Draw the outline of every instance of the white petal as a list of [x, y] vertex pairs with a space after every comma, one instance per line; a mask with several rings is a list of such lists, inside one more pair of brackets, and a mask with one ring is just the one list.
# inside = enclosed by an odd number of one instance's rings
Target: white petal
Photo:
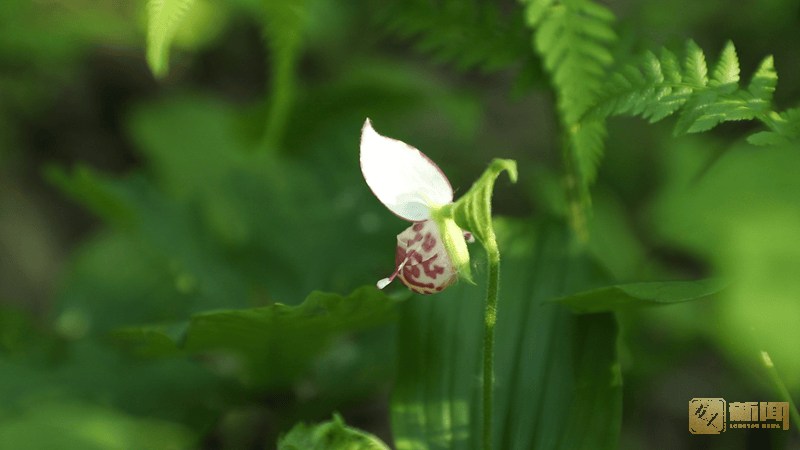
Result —
[[411, 221], [421, 221], [430, 218], [429, 206], [440, 206], [451, 203], [453, 199], [453, 191], [447, 179], [438, 166], [417, 149], [400, 141], [379, 135], [372, 127], [368, 118], [363, 125], [360, 149], [360, 164], [365, 180], [378, 199], [394, 213], [404, 219]]

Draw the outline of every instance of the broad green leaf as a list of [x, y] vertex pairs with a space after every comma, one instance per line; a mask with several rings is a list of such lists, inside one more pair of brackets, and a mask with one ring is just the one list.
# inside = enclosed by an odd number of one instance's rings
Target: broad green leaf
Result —
[[259, 385], [274, 386], [289, 382], [307, 368], [311, 358], [327, 346], [331, 337], [339, 333], [374, 327], [394, 320], [394, 301], [372, 286], [363, 286], [346, 297], [316, 291], [311, 293], [300, 306], [289, 306], [281, 304], [244, 310], [226, 310], [195, 314], [187, 323], [174, 325], [127, 327], [112, 331], [111, 336], [136, 353], [147, 356], [169, 356], [184, 352], [208, 352], [219, 351], [222, 358], [244, 366], [235, 369], [245, 383]]
[[554, 300], [568, 306], [577, 313], [593, 313], [639, 307], [663, 305], [704, 298], [719, 292], [723, 287], [723, 283], [717, 279], [705, 279], [694, 281], [648, 282], [624, 284], [594, 289]]
[[[605, 280], [597, 266], [586, 256], [571, 250], [574, 239], [561, 223], [539, 223], [534, 227], [524, 222], [497, 219], [498, 239], [502, 255], [501, 280], [495, 347], [495, 391], [493, 449], [616, 449], [618, 445], [621, 416], [621, 378], [615, 349], [617, 332], [614, 316], [609, 313], [583, 316], [574, 315], [564, 306], [547, 300], [597, 285]], [[397, 449], [480, 449], [482, 341], [485, 288], [460, 283], [430, 299], [416, 298], [403, 303], [400, 308], [398, 376], [391, 404], [393, 432]]]
[[318, 424], [314, 426], [299, 423], [289, 431], [286, 435], [279, 439], [278, 450], [388, 450], [390, 448], [373, 435], [345, 425], [344, 421], [340, 415], [334, 414], [331, 421]]
[[147, 47], [147, 61], [155, 76], [162, 77], [166, 75], [169, 69], [169, 49], [176, 32], [197, 0], [149, 0], [147, 4], [148, 14]]
[[127, 415], [112, 409], [71, 402], [37, 404], [26, 408], [20, 413], [5, 416], [0, 425], [0, 440], [5, 448], [20, 450], [56, 449], [63, 450], [170, 450], [190, 448], [196, 439], [188, 429], [177, 424], [149, 418], [139, 418]]

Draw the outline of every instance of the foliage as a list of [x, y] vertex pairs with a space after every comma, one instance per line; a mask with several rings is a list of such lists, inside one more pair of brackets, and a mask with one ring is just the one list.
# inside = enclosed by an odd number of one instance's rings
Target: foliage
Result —
[[587, 106], [587, 102], [597, 93], [600, 78], [608, 65], [612, 62], [612, 57], [606, 46], [615, 40], [615, 35], [609, 25], [614, 17], [606, 9], [590, 1], [569, 1], [554, 7], [550, 12], [542, 14], [538, 9], [544, 7], [543, 2], [532, 2], [528, 8], [529, 25], [536, 28], [534, 47], [543, 57], [545, 66], [551, 74], [553, 84], [558, 94], [558, 103], [562, 118], [563, 126], [568, 134], [581, 177], [590, 183], [596, 175], [596, 166], [602, 150], [601, 141], [604, 130], [599, 126], [575, 128], [581, 115]]
[[169, 67], [169, 48], [177, 30], [194, 4], [195, 0], [149, 0], [147, 5], [148, 13], [147, 60], [153, 72], [156, 76], [162, 77], [166, 75]]
[[[507, 255], [512, 246], [536, 246], [537, 252], [504, 259], [505, 274], [501, 281], [496, 344], [495, 401], [493, 448], [617, 448], [621, 402], [621, 381], [615, 347], [616, 323], [611, 313], [583, 317], [572, 315], [563, 306], [545, 302], [566, 293], [562, 289], [578, 289], [604, 283], [603, 271], [583, 254], [567, 255], [559, 250], [573, 238], [563, 224], [556, 222], [525, 223], [512, 222], [497, 225], [499, 229], [512, 230], [498, 235], [501, 253]], [[404, 344], [399, 348], [397, 385], [392, 400], [392, 420], [398, 448], [480, 448], [480, 434], [472, 432], [480, 422], [480, 383], [476, 380], [481, 364], [483, 290], [462, 284], [440, 294], [436, 302], [407, 302], [401, 307], [399, 338]], [[604, 410], [607, 414], [593, 415], [594, 410]]]
[[681, 282], [658, 282], [636, 283], [604, 287], [553, 300], [563, 303], [578, 313], [592, 313], [636, 307], [664, 305], [703, 298], [718, 293], [722, 287], [720, 280], [712, 279]]
[[102, 408], [76, 404], [55, 404], [31, 408], [19, 416], [7, 421], [0, 426], [0, 439], [6, 445], [21, 449], [51, 448], [55, 447], [67, 450], [106, 449], [136, 450], [141, 449], [164, 450], [189, 447], [194, 442], [191, 433], [177, 425], [156, 420], [132, 418], [119, 413]]
[[607, 9], [589, 0], [533, 0], [526, 3], [526, 17], [528, 25], [534, 28], [533, 48], [541, 57], [545, 68], [549, 74], [559, 112], [560, 138], [570, 197], [570, 208], [574, 228], [581, 234], [585, 235], [585, 209], [589, 202], [589, 186], [595, 179], [599, 162], [602, 155], [606, 130], [602, 121], [581, 122], [581, 118], [601, 88], [601, 81], [614, 58], [607, 46], [616, 41], [616, 34], [610, 26], [615, 16]]
[[452, 207], [453, 218], [464, 229], [473, 233], [478, 240], [487, 248], [496, 247], [491, 215], [491, 202], [494, 185], [497, 178], [502, 172], [507, 171], [511, 183], [516, 183], [518, 176], [516, 161], [495, 159], [481, 177], [473, 185]]
[[462, 70], [478, 67], [485, 72], [498, 71], [517, 66], [518, 72], [514, 90], [518, 93], [533, 85], [541, 84], [540, 62], [525, 43], [526, 32], [522, 11], [515, 9], [505, 14], [497, 3], [483, 0], [466, 2], [453, 0], [433, 1], [418, 0], [410, 1], [394, 1], [369, 3], [373, 20], [383, 25], [383, 33], [394, 35], [402, 39], [415, 41], [415, 50], [430, 55], [435, 60], [441, 62], [451, 62]]
[[[695, 183], [682, 179], [678, 171], [669, 175], [671, 181], [656, 196], [651, 211], [654, 227], [661, 236], [709, 259], [734, 282], [727, 290], [726, 301], [713, 317], [723, 331], [715, 336], [727, 351], [746, 364], [760, 365], [759, 351], [767, 351], [780, 365], [786, 377], [786, 382], [796, 389], [800, 372], [800, 352], [791, 342], [791, 328], [800, 314], [800, 308], [793, 293], [799, 284], [788, 274], [800, 268], [800, 263], [791, 256], [800, 250], [800, 243], [795, 237], [800, 231], [800, 222], [790, 214], [800, 202], [800, 182], [788, 168], [800, 166], [800, 157], [795, 146], [756, 148], [745, 144], [733, 146]], [[702, 154], [707, 143], [702, 142], [686, 142], [683, 148], [676, 148], [673, 158], [689, 158], [689, 152]], [[729, 195], [734, 190], [741, 194]], [[736, 351], [747, 347], [747, 352]]]
[[216, 311], [193, 315], [188, 322], [157, 326], [127, 327], [114, 330], [113, 336], [138, 354], [154, 357], [172, 356], [181, 351], [196, 352], [219, 350], [230, 351], [234, 358], [241, 358], [245, 367], [243, 379], [249, 384], [272, 386], [288, 385], [305, 371], [313, 356], [321, 352], [337, 333], [382, 325], [392, 320], [394, 304], [381, 292], [365, 286], [346, 297], [313, 291], [303, 303], [295, 307], [280, 304], [245, 310]]
[[739, 88], [739, 61], [732, 41], [727, 42], [709, 78], [705, 55], [693, 40], [687, 42], [682, 66], [674, 54], [666, 48], [662, 48], [660, 59], [648, 50], [639, 66], [627, 66], [614, 73], [614, 78], [604, 90], [607, 94], [600, 98], [587, 115], [591, 118], [600, 118], [613, 114], [641, 115], [652, 123], [660, 120], [680, 110], [680, 117], [675, 127], [674, 135], [706, 131], [724, 121], [758, 118], [771, 126], [775, 121], [770, 117], [772, 96], [777, 82], [777, 77], [771, 56], [764, 59], [750, 81], [746, 89]]
[[346, 426], [340, 415], [334, 413], [333, 420], [312, 427], [301, 423], [297, 424], [288, 434], [278, 441], [278, 450], [303, 450], [307, 449], [318, 450], [387, 450], [387, 446], [374, 436]]
[[794, 108], [778, 114], [772, 112], [767, 123], [774, 131], [766, 131], [755, 133], [747, 138], [748, 142], [752, 144], [761, 146], [768, 145], [785, 145], [800, 138], [800, 109]]
[[[685, 426], [685, 398], [719, 395], [729, 401], [791, 401], [794, 424], [800, 378], [800, 354], [796, 342], [800, 261], [800, 178], [796, 3], [789, 0], [733, 7], [686, 1], [602, 5], [592, 0], [529, 0], [519, 3], [450, 0], [385, 2], [146, 0], [131, 2], [0, 1], [0, 278], [0, 443], [21, 449], [321, 448], [477, 449], [481, 443], [483, 295], [498, 292], [491, 443], [495, 449], [697, 446]], [[462, 281], [433, 296], [416, 296], [399, 286], [378, 292], [374, 283], [394, 270], [397, 235], [407, 224], [389, 215], [367, 188], [358, 167], [358, 131], [367, 116], [386, 134], [414, 144], [446, 171], [459, 202], [442, 211], [486, 242], [496, 233], [503, 267], [498, 289], [483, 279], [498, 266], [474, 243], [470, 267], [478, 286]], [[717, 449], [767, 444], [757, 430], [729, 430], [714, 443]], [[774, 433], [768, 437], [772, 448], [790, 447], [794, 435]], [[513, 182], [485, 189], [505, 169]], [[663, 382], [664, 377], [693, 381], [694, 395], [681, 383]], [[714, 61], [698, 46], [723, 49]], [[680, 56], [672, 44], [676, 35], [686, 44]], [[472, 184], [492, 160], [487, 178]], [[675, 115], [671, 133], [663, 119]]]

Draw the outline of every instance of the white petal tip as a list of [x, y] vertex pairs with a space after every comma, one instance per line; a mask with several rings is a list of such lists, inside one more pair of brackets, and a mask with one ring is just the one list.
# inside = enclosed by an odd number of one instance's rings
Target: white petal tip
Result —
[[360, 166], [366, 182], [377, 198], [395, 214], [406, 220], [416, 222], [430, 218], [430, 208], [452, 203], [453, 192], [448, 180], [436, 164], [415, 148], [401, 141], [380, 135], [373, 129], [370, 119], [366, 119], [362, 128], [360, 147]]
[[463, 231], [464, 238], [465, 238], [468, 243], [474, 243], [475, 241], [475, 239], [471, 232]]
[[386, 278], [379, 280], [377, 283], [377, 288], [382, 290], [383, 289], [389, 284], [390, 284], [391, 280], [390, 278]]

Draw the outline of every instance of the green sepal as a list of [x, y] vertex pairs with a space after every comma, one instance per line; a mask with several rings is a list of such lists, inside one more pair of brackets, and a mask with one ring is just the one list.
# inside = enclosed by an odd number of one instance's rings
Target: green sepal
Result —
[[440, 233], [443, 244], [449, 255], [451, 262], [461, 278], [474, 285], [476, 284], [473, 280], [471, 274], [470, 258], [466, 242], [464, 238], [462, 230], [451, 217], [446, 217], [441, 210], [431, 211], [431, 218], [436, 225]]
[[491, 199], [495, 180], [503, 171], [507, 171], [512, 183], [516, 183], [518, 175], [516, 161], [508, 159], [494, 159], [484, 173], [472, 186], [469, 191], [453, 204], [447, 205], [440, 210], [441, 215], [454, 220], [458, 227], [472, 233], [482, 244], [490, 254], [495, 252], [497, 246], [492, 225], [491, 210]]

